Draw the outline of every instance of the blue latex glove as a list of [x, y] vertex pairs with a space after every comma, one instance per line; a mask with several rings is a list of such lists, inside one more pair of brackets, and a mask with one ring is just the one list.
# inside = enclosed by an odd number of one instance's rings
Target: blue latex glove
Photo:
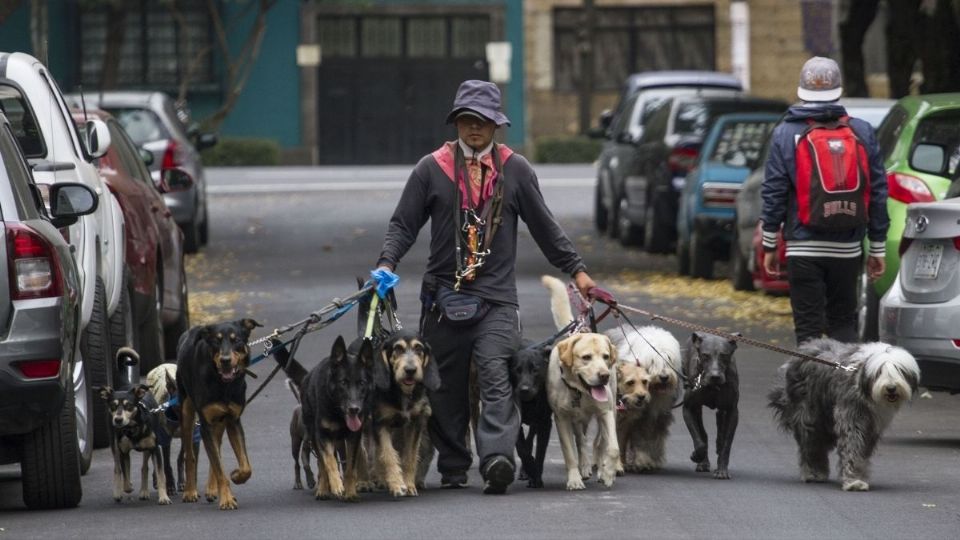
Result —
[[383, 268], [379, 268], [370, 272], [371, 279], [376, 283], [376, 292], [381, 299], [386, 298], [386, 295], [396, 286], [399, 281], [399, 276]]

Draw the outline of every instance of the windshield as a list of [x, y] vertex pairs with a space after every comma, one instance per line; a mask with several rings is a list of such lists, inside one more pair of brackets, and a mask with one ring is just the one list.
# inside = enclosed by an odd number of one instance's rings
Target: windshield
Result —
[[150, 142], [169, 138], [169, 134], [159, 118], [155, 113], [149, 110], [137, 108], [119, 109], [110, 108], [108, 111], [115, 117], [135, 144], [140, 145]]
[[775, 124], [775, 121], [761, 121], [741, 121], [727, 122], [723, 126], [715, 147], [709, 159], [733, 167], [746, 167], [753, 168], [757, 162], [767, 137]]
[[699, 137], [703, 137], [712, 125], [715, 118], [724, 114], [740, 112], [782, 112], [787, 108], [775, 102], [767, 102], [743, 100], [731, 100], [729, 101], [693, 101], [681, 104], [678, 109], [674, 122], [673, 132], [678, 135], [691, 135]]

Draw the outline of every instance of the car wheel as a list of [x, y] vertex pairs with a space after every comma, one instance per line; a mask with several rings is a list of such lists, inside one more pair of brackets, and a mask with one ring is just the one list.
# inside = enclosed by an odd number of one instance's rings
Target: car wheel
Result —
[[183, 249], [185, 253], [193, 254], [199, 251], [201, 239], [200, 238], [200, 228], [195, 216], [192, 220], [181, 225], [184, 237], [183, 238]]
[[645, 212], [644, 239], [644, 243], [646, 250], [650, 253], [668, 253], [670, 248], [670, 240], [667, 236], [668, 231], [667, 224], [664, 223], [665, 218], [662, 214], [664, 213], [659, 202], [659, 198], [654, 195], [650, 197], [650, 203]]
[[139, 337], [140, 374], [144, 376], [151, 370], [165, 360], [164, 347], [164, 336], [162, 320], [162, 288], [159, 276], [163, 275], [162, 271], [158, 269], [153, 293], [147, 301], [146, 317], [140, 328]]
[[203, 205], [203, 219], [199, 227], [199, 232], [200, 244], [205, 247], [208, 243], [209, 237], [209, 213], [206, 200]]
[[730, 278], [734, 289], [740, 291], [750, 291], [754, 290], [753, 281], [749, 268], [748, 260], [740, 251], [739, 246], [738, 231], [735, 226], [733, 233], [733, 237], [731, 242], [730, 267]]
[[179, 340], [182, 334], [186, 332], [189, 328], [189, 300], [188, 289], [185, 271], [181, 269], [181, 284], [180, 299], [181, 311], [175, 323], [164, 329], [164, 348], [168, 360], [176, 360]]
[[[77, 403], [75, 399], [75, 384], [68, 384], [66, 390], [66, 394], [61, 411], [35, 431], [23, 436], [21, 450], [22, 455], [21, 466], [23, 501], [29, 509], [51, 509], [76, 507], [82, 498], [81, 473], [81, 450], [79, 445]], [[73, 369], [82, 373], [84, 366], [75, 364]], [[89, 385], [85, 391], [89, 397]]]
[[879, 296], [876, 291], [875, 287], [869, 280], [865, 270], [861, 274], [859, 286], [858, 315], [858, 338], [861, 343], [877, 341], [879, 339], [878, 332], [878, 324]]
[[[89, 370], [90, 364], [81, 357], [79, 366], [74, 366], [73, 389], [76, 432], [77, 432], [78, 453], [80, 457], [80, 470], [82, 475], [86, 474], [90, 468], [96, 440], [94, 427], [97, 422], [95, 404], [104, 401], [100, 399], [93, 400], [93, 393]], [[101, 418], [107, 420], [108, 416], [105, 412]]]
[[607, 231], [608, 223], [608, 213], [603, 201], [602, 184], [598, 178], [594, 196], [594, 224], [598, 232], [602, 234]]
[[606, 229], [608, 236], [612, 239], [617, 239], [619, 235], [619, 225], [618, 227], [620, 211], [619, 210], [621, 206], [621, 199], [615, 195], [613, 195], [612, 206], [607, 209], [607, 214]]
[[617, 228], [619, 241], [624, 246], [632, 246], [639, 245], [642, 241], [642, 230], [630, 220], [627, 210], [627, 200], [622, 198], [618, 212]]
[[690, 274], [693, 278], [712, 279], [714, 262], [712, 254], [709, 249], [709, 246], [704, 244], [703, 239], [703, 235], [698, 231], [696, 226], [694, 226], [690, 236], [689, 249], [690, 257], [689, 255]]
[[677, 242], [676, 254], [677, 260], [677, 271], [679, 275], [684, 276], [689, 275], [690, 271], [690, 253], [689, 242], [684, 241], [683, 236], [679, 235]]
[[[115, 362], [110, 358], [111, 350], [108, 323], [105, 287], [101, 278], [96, 278], [93, 312], [81, 339], [81, 353], [85, 366], [85, 370], [89, 374], [88, 381], [91, 386], [114, 386]], [[110, 436], [109, 420], [106, 401], [96, 400], [92, 407], [93, 431], [92, 445], [97, 448], [109, 446]]]

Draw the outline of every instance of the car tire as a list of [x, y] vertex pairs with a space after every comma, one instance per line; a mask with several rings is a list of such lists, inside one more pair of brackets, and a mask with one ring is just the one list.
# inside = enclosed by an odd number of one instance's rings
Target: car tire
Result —
[[[73, 384], [68, 384], [64, 401], [61, 410], [38, 429], [23, 436], [21, 446], [21, 467], [23, 500], [28, 509], [56, 509], [77, 507], [82, 497], [80, 448], [78, 438], [75, 393]], [[74, 369], [83, 368], [75, 365]]]
[[753, 279], [749, 267], [748, 259], [740, 252], [739, 245], [739, 233], [735, 226], [733, 233], [733, 237], [731, 242], [730, 265], [730, 277], [733, 288], [738, 291], [754, 291]]
[[[77, 432], [78, 452], [80, 459], [80, 467], [81, 475], [86, 475], [91, 466], [93, 453], [95, 445], [95, 426], [97, 419], [95, 405], [104, 400], [94, 399], [92, 383], [89, 370], [90, 364], [81, 358], [81, 366], [74, 368], [73, 388], [75, 419], [75, 424]], [[101, 418], [107, 419], [109, 415], [105, 412]], [[108, 439], [110, 434], [108, 427]]]
[[181, 262], [181, 311], [175, 323], [164, 329], [164, 349], [168, 360], [176, 361], [179, 341], [180, 337], [189, 329], [189, 298], [186, 275]]
[[[104, 283], [101, 278], [96, 277], [95, 293], [91, 318], [84, 331], [81, 341], [81, 354], [86, 371], [89, 375], [87, 380], [89, 386], [114, 386], [115, 364], [111, 357], [110, 331], [107, 313], [107, 303]], [[110, 437], [110, 428], [106, 402], [98, 399], [93, 404], [92, 412], [93, 426], [93, 436], [92, 443], [95, 448], [103, 448], [109, 445]]]
[[713, 279], [713, 273], [714, 261], [708, 245], [704, 245], [702, 233], [694, 226], [690, 236], [689, 249], [689, 256], [690, 274], [692, 278]]
[[149, 371], [165, 361], [164, 342], [164, 335], [162, 319], [162, 289], [160, 278], [162, 271], [158, 269], [153, 293], [147, 300], [145, 319], [140, 327], [139, 338], [140, 374], [145, 377]]
[[621, 206], [621, 199], [615, 195], [612, 195], [613, 198], [611, 207], [607, 209], [606, 233], [612, 239], [617, 239], [619, 235], [619, 229], [618, 225], [619, 221], [619, 210]]
[[199, 237], [201, 246], [205, 246], [208, 244], [209, 236], [209, 213], [206, 201], [203, 204], [203, 219], [199, 227]]
[[670, 240], [667, 236], [668, 228], [659, 199], [656, 195], [652, 195], [648, 206], [645, 213], [644, 236], [644, 245], [648, 253], [659, 254], [668, 253], [670, 249]]
[[618, 210], [617, 233], [621, 245], [626, 246], [636, 246], [641, 244], [643, 239], [642, 229], [631, 221], [626, 210], [627, 203], [627, 199], [622, 199]]
[[879, 337], [878, 319], [879, 305], [879, 296], [876, 291], [874, 284], [869, 281], [866, 271], [862, 271], [859, 285], [858, 314], [857, 320], [858, 338], [861, 343], [878, 341]]
[[597, 184], [594, 191], [594, 224], [596, 229], [601, 235], [606, 232], [608, 225], [608, 211], [604, 204], [603, 198], [602, 184], [598, 176]]
[[181, 225], [181, 228], [183, 232], [183, 249], [185, 253], [193, 254], [199, 251], [201, 239], [200, 232], [200, 228], [195, 215], [194, 218], [190, 221]]

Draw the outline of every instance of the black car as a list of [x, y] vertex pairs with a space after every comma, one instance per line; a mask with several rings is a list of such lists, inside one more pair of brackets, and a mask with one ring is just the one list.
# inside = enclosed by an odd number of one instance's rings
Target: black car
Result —
[[627, 174], [623, 175], [622, 185], [612, 185], [612, 192], [620, 196], [617, 215], [617, 227], [620, 239], [624, 245], [641, 244], [651, 253], [672, 253], [677, 234], [677, 218], [679, 195], [683, 189], [688, 174], [696, 164], [702, 142], [717, 116], [741, 112], [784, 112], [788, 106], [785, 102], [746, 96], [719, 96], [702, 94], [668, 98], [651, 112], [642, 134], [635, 146], [635, 160]]

